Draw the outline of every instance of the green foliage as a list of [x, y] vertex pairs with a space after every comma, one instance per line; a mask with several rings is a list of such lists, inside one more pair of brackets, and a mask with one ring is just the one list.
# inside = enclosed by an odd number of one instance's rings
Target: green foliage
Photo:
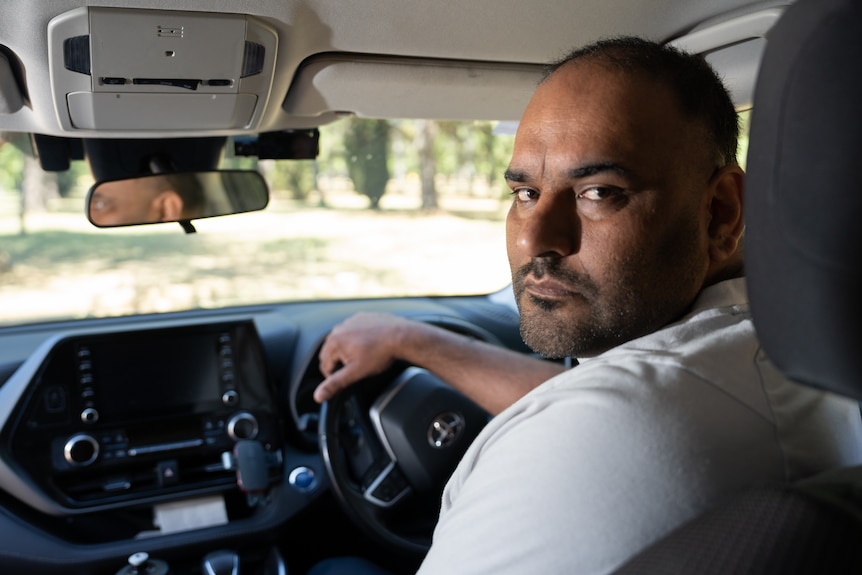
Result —
[[271, 188], [271, 193], [287, 192], [291, 199], [303, 201], [307, 200], [311, 191], [316, 188], [315, 163], [311, 160], [282, 160], [266, 166], [261, 165], [261, 169], [265, 174]]
[[20, 190], [23, 182], [24, 162], [24, 154], [9, 142], [0, 143], [0, 189], [8, 191], [16, 190]]
[[[435, 145], [437, 156], [437, 168], [438, 174], [452, 178], [460, 178], [467, 183], [468, 188], [473, 179], [478, 178], [485, 180], [490, 187], [500, 180], [503, 172], [507, 166], [512, 153], [513, 137], [495, 134], [495, 122], [475, 122], [438, 122], [438, 135]], [[503, 190], [500, 195], [508, 193]]]
[[230, 156], [223, 159], [220, 166], [221, 169], [248, 170], [258, 170], [259, 161], [257, 157], [235, 156]]
[[344, 148], [347, 154], [347, 166], [349, 175], [353, 182], [356, 191], [366, 196], [370, 199], [372, 209], [378, 209], [380, 200], [385, 192], [386, 185], [390, 177], [388, 162], [390, 136], [389, 131], [389, 122], [385, 120], [354, 119], [344, 135]]
[[315, 189], [315, 171], [314, 162], [309, 160], [259, 160], [255, 157], [238, 157], [234, 156], [223, 159], [220, 169], [235, 169], [260, 171], [264, 176], [270, 188], [270, 192], [273, 196], [277, 196], [286, 191], [291, 199], [300, 200], [306, 200], [311, 190]]
[[[420, 174], [430, 161], [419, 158], [417, 122], [413, 120], [378, 120], [352, 118], [321, 127], [320, 152], [317, 161], [301, 160], [260, 161], [256, 158], [227, 156], [222, 163], [222, 168], [260, 170], [268, 180], [273, 194], [304, 202], [322, 199], [323, 195], [316, 194], [318, 176], [350, 177], [357, 192], [368, 197], [372, 208], [377, 208], [391, 178], [402, 178]], [[432, 169], [436, 175], [455, 183], [455, 193], [469, 195], [474, 182], [483, 180], [490, 186], [497, 185], [511, 155], [513, 140], [511, 136], [496, 134], [494, 122], [463, 122], [437, 121], [430, 132], [434, 134]], [[11, 142], [0, 145], [0, 188], [9, 192], [21, 189], [24, 170], [24, 153]], [[79, 196], [85, 191], [89, 172], [85, 162], [73, 162], [70, 171], [56, 174], [61, 197]], [[501, 196], [505, 195], [505, 186], [499, 185]], [[739, 154], [744, 159], [742, 147]]]

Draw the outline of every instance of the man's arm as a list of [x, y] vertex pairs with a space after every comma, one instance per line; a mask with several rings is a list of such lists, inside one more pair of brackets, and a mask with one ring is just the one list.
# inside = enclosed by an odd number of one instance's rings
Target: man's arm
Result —
[[563, 366], [489, 344], [428, 324], [386, 314], [371, 314], [363, 313], [352, 317], [335, 327], [325, 341], [320, 354], [320, 368], [326, 379], [319, 385], [314, 394], [315, 401], [322, 402], [332, 397], [335, 393], [360, 380], [382, 372], [398, 359], [428, 369], [473, 400], [494, 416], [544, 381], [564, 371]]

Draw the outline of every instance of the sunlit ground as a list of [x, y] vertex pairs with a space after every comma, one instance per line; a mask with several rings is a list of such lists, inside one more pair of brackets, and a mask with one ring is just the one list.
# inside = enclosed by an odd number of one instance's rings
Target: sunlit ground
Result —
[[177, 223], [110, 230], [95, 229], [83, 217], [83, 200], [66, 200], [49, 213], [27, 214], [22, 235], [19, 218], [8, 202], [0, 203], [0, 324], [14, 324], [58, 318], [96, 317], [283, 301], [402, 295], [469, 294], [496, 292], [510, 281], [504, 241], [505, 200], [486, 197], [461, 198], [441, 194], [441, 210], [430, 215], [417, 212], [418, 195], [407, 193], [387, 193], [377, 213], [366, 209], [367, 199], [348, 190], [338, 188], [325, 192], [327, 207], [306, 207], [285, 200], [272, 202], [266, 211], [197, 221], [198, 234], [184, 235]]

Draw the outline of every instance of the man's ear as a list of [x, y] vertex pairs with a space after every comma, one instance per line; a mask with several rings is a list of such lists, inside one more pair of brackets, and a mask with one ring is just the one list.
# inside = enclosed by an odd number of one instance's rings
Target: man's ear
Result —
[[714, 262], [722, 262], [735, 254], [739, 246], [744, 231], [743, 208], [743, 197], [744, 173], [738, 165], [730, 165], [719, 169], [713, 177], [711, 184], [711, 198], [708, 208], [710, 213], [710, 217], [708, 230], [710, 259]]
[[180, 220], [182, 216], [183, 202], [179, 194], [172, 190], [166, 190], [159, 193], [154, 202], [157, 210], [159, 221], [163, 222]]

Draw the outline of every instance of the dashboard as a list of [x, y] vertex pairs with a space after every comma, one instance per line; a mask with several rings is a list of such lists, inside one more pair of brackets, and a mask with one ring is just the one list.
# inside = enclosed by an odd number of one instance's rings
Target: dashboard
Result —
[[6, 572], [51, 573], [59, 572], [116, 573], [130, 555], [142, 551], [182, 564], [206, 551], [229, 545], [250, 554], [274, 544], [290, 557], [309, 554], [301, 544], [293, 545], [284, 535], [350, 523], [322, 501], [331, 497], [331, 485], [317, 441], [319, 408], [310, 395], [321, 379], [316, 356], [326, 334], [336, 324], [357, 311], [386, 311], [432, 323], [523, 352], [516, 311], [507, 292], [491, 296], [316, 302], [43, 324], [0, 329], [0, 533], [0, 564]]

